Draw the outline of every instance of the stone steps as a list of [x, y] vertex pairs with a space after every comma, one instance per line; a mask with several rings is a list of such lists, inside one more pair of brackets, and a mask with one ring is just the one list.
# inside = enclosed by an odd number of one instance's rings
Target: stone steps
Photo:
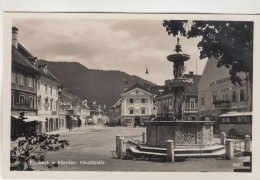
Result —
[[[223, 155], [224, 153], [225, 155], [225, 148], [221, 147], [216, 148], [218, 149], [213, 149], [215, 150], [210, 152], [206, 151], [202, 151], [198, 152], [197, 149], [194, 149], [194, 151], [190, 150], [183, 151], [183, 149], [175, 149], [175, 157], [180, 158], [198, 158], [196, 157], [205, 158], [211, 158], [209, 157], [215, 158]], [[165, 152], [160, 152], [164, 148], [148, 148], [141, 150], [137, 147], [129, 147], [130, 152], [135, 156], [153, 157], [156, 158], [163, 158], [165, 159], [166, 157], [166, 149], [164, 150]], [[158, 151], [144, 151], [148, 149], [151, 150], [160, 150]]]
[[[175, 152], [175, 154], [184, 154], [201, 153], [212, 153], [214, 152], [225, 148], [225, 146], [221, 145], [214, 145], [214, 146], [199, 148], [200, 147], [183, 148], [178, 148], [178, 147], [174, 150]], [[137, 147], [140, 151], [151, 152], [162, 153], [166, 153], [166, 148], [152, 147], [147, 146], [143, 145], [137, 145]]]

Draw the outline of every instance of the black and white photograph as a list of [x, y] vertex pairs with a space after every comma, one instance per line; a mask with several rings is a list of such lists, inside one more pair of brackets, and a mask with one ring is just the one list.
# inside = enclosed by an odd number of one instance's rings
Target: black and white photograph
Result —
[[8, 143], [8, 161], [5, 165], [10, 173], [14, 173], [57, 172], [131, 172], [144, 173], [155, 172], [186, 173], [199, 172], [203, 174], [207, 172], [230, 173], [244, 176], [257, 170], [253, 163], [256, 151], [253, 147], [257, 139], [253, 126], [257, 120], [252, 112], [257, 110], [255, 103], [254, 79], [258, 77], [255, 70], [255, 19], [251, 16], [191, 15], [157, 14], [150, 16], [145, 14], [81, 13], [29, 13], [13, 13], [4, 27], [6, 52], [5, 50], [4, 68], [9, 68], [9, 75], [4, 75], [7, 79], [9, 97], [5, 97], [3, 104], [7, 104], [10, 113], [2, 126], [9, 135], [3, 137]]

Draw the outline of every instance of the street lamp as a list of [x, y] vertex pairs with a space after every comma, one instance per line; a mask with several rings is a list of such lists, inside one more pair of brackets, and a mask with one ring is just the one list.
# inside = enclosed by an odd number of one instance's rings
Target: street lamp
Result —
[[[60, 107], [60, 96], [63, 89], [63, 86], [58, 86], [58, 100], [57, 111], [58, 121], [60, 121], [59, 115]], [[60, 123], [59, 122], [59, 124], [60, 124]], [[58, 128], [59, 128], [59, 127], [58, 126]]]

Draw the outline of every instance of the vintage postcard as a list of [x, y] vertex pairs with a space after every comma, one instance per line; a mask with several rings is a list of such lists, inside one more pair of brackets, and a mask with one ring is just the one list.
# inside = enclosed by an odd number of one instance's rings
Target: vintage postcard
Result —
[[3, 110], [4, 114], [3, 129], [4, 156], [6, 177], [17, 178], [25, 178], [46, 176], [46, 178], [94, 178], [96, 173], [112, 178], [117, 175], [138, 177], [136, 173], [143, 177], [163, 177], [170, 174], [174, 177], [178, 175], [188, 177], [188, 173], [199, 172], [201, 176], [207, 172], [225, 174], [226, 178], [253, 178], [257, 169], [257, 137], [259, 124], [257, 116], [257, 64], [259, 44], [256, 40], [259, 33], [259, 17], [246, 15], [150, 14], [62, 13], [4, 13], [4, 69]]

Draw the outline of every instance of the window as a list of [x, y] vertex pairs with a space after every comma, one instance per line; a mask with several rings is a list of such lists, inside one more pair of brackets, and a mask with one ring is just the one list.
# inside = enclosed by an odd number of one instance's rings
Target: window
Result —
[[42, 108], [42, 103], [40, 98], [38, 98], [38, 109], [41, 110]]
[[154, 105], [156, 102], [155, 98], [153, 101]]
[[194, 100], [190, 100], [190, 107], [191, 109], [195, 109], [195, 101]]
[[11, 97], [11, 107], [14, 107], [14, 94], [12, 92]]
[[37, 85], [37, 89], [40, 90], [40, 82], [38, 80]]
[[19, 95], [19, 101], [20, 103], [24, 103], [25, 102], [25, 98], [24, 95]]
[[130, 102], [131, 103], [133, 103], [133, 99], [131, 97]]
[[145, 109], [142, 109], [142, 114], [145, 114]]
[[216, 93], [215, 95], [214, 93], [212, 96], [212, 103], [216, 101], [217, 97]]
[[156, 107], [153, 107], [153, 110], [156, 110]]
[[29, 100], [30, 108], [34, 108], [34, 98], [31, 96], [29, 96]]
[[222, 100], [224, 101], [228, 101], [228, 94], [227, 93], [223, 93], [222, 96]]
[[243, 102], [245, 100], [244, 97], [244, 89], [241, 89], [240, 92], [240, 102]]
[[244, 116], [244, 121], [242, 121], [246, 124], [252, 123], [252, 116]]
[[201, 106], [204, 106], [204, 97], [201, 97]]
[[12, 71], [12, 75], [11, 79], [12, 83], [16, 84], [16, 74], [13, 72]]
[[232, 102], [236, 102], [237, 101], [236, 98], [236, 91], [233, 91], [232, 96]]
[[142, 99], [142, 103], [145, 103], [145, 99]]
[[237, 117], [237, 122], [241, 124], [242, 122], [243, 124], [243, 118], [240, 116]]
[[133, 114], [133, 109], [130, 109], [130, 114]]
[[53, 101], [50, 101], [50, 111], [54, 110], [53, 109]]
[[24, 79], [23, 75], [19, 74], [18, 75], [18, 85], [20, 85], [24, 86]]
[[46, 94], [48, 90], [48, 87], [46, 83], [45, 85], [45, 90]]
[[31, 77], [27, 77], [27, 86], [33, 88], [33, 79]]

